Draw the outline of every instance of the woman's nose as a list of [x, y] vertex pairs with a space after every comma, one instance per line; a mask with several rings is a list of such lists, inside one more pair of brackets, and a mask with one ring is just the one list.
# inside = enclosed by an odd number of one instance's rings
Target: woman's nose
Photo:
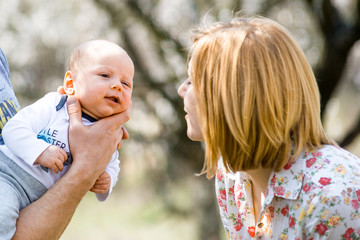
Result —
[[186, 91], [186, 84], [185, 86], [186, 81], [185, 81], [179, 86], [178, 91], [178, 95], [182, 98], [184, 98]]

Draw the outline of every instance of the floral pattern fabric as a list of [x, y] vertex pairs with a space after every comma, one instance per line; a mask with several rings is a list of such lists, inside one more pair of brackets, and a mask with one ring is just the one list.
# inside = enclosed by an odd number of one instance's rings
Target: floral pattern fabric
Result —
[[272, 173], [270, 177], [264, 203], [261, 210], [258, 222], [255, 222], [252, 197], [251, 182], [244, 172], [227, 173], [220, 159], [216, 175], [216, 193], [222, 221], [228, 238], [233, 240], [248, 239], [298, 239], [328, 239], [341, 240], [360, 239], [360, 159], [345, 150], [335, 146], [325, 145], [317, 150], [303, 152], [296, 160], [287, 164], [281, 171]]

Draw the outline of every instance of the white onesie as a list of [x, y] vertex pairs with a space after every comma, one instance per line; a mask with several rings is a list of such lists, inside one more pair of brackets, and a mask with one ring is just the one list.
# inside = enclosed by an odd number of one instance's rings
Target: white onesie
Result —
[[[12, 118], [7, 122], [1, 133], [6, 144], [0, 146], [1, 151], [27, 172], [43, 184], [46, 188], [50, 188], [58, 179], [64, 175], [71, 165], [72, 159], [69, 148], [68, 139], [69, 118], [66, 105], [66, 95], [60, 95], [56, 92], [52, 92], [47, 94], [42, 98], [38, 100], [34, 103], [22, 109]], [[38, 157], [50, 144], [57, 146], [63, 149], [67, 152], [68, 158], [62, 171], [58, 173], [34, 163]], [[116, 183], [118, 174], [120, 170], [118, 157], [119, 153], [115, 151], [106, 169], [111, 177], [111, 185], [109, 191], [104, 194], [96, 194], [98, 200], [103, 201], [108, 197]], [[82, 122], [86, 127], [94, 123], [95, 119], [83, 113]]]

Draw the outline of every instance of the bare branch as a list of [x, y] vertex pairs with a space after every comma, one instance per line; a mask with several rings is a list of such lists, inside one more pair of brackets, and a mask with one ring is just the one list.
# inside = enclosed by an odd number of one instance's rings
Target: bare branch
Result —
[[352, 143], [355, 138], [359, 135], [360, 131], [360, 115], [358, 118], [357, 124], [350, 130], [339, 144], [341, 147], [345, 147]]
[[137, 0], [127, 0], [126, 3], [130, 10], [134, 11], [133, 12], [143, 24], [147, 25], [150, 30], [156, 35], [158, 39], [163, 40], [171, 40], [176, 46], [177, 51], [181, 53], [185, 52], [184, 51], [184, 47], [182, 43], [177, 39], [172, 36], [160, 26], [156, 25], [154, 21], [151, 16], [143, 11], [139, 5]]

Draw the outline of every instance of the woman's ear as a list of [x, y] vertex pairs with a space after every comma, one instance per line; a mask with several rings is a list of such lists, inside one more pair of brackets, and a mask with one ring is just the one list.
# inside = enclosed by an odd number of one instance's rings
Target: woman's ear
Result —
[[71, 71], [67, 71], [64, 78], [64, 85], [63, 89], [67, 95], [74, 95], [75, 93], [73, 76], [71, 75], [73, 75]]

